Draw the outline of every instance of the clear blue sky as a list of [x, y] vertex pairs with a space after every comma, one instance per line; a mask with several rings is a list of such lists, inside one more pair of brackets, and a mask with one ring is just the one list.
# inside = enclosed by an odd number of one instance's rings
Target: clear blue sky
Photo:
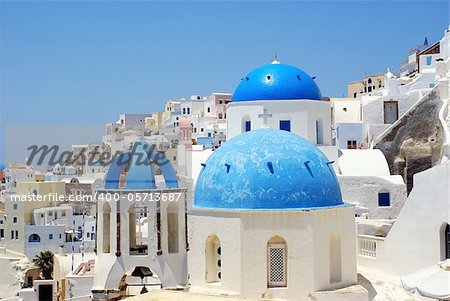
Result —
[[[194, 2], [89, 2], [2, 1], [1, 6], [1, 123], [3, 127], [10, 124], [101, 124], [114, 121], [120, 113], [150, 112], [161, 109], [164, 101], [170, 98], [188, 97], [193, 94], [205, 95], [215, 91], [233, 92], [241, 77], [256, 67], [270, 62], [276, 50], [282, 63], [296, 65], [315, 77], [324, 95], [339, 97], [345, 95], [347, 82], [360, 79], [362, 74], [384, 72], [388, 66], [397, 71], [409, 48], [423, 42], [425, 35], [431, 43], [440, 39], [449, 22], [449, 6], [447, 1], [373, 1], [221, 2], [214, 1]], [[0, 144], [5, 142], [0, 135]]]

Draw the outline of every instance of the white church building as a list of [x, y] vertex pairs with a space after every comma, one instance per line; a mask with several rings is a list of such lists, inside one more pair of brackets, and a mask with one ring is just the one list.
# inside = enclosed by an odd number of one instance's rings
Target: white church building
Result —
[[[256, 69], [242, 79], [227, 109], [227, 142], [218, 149], [203, 163], [196, 183], [193, 207], [189, 214], [190, 246], [188, 267], [192, 292], [208, 290], [214, 294], [232, 295], [254, 299], [311, 300], [338, 300], [344, 296], [353, 300], [367, 300], [367, 291], [357, 284], [356, 259], [355, 207], [343, 202], [333, 163], [328, 156], [337, 157], [337, 150], [331, 143], [330, 103], [323, 100], [319, 89], [312, 78], [300, 69], [274, 61], [273, 63]], [[328, 150], [327, 157], [321, 150]]]

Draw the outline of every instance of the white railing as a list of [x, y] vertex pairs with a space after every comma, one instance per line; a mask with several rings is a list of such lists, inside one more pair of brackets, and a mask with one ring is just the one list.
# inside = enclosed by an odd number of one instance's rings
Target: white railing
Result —
[[359, 255], [367, 256], [369, 257], [376, 258], [377, 256], [377, 246], [384, 241], [384, 237], [379, 237], [367, 235], [358, 235], [358, 239]]

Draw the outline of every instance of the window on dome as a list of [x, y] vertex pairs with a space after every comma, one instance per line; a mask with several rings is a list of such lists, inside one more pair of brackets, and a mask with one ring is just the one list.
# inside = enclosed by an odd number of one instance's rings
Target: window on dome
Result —
[[291, 130], [291, 124], [290, 120], [280, 120], [279, 125], [280, 130], [284, 130], [290, 132]]
[[390, 205], [390, 193], [388, 192], [380, 192], [378, 195], [378, 206], [381, 207], [389, 207]]
[[267, 257], [268, 261], [267, 266], [268, 271], [267, 272], [268, 277], [267, 281], [267, 285], [269, 288], [274, 287], [287, 287], [287, 248], [285, 240], [279, 236], [275, 236], [270, 239], [267, 244]]

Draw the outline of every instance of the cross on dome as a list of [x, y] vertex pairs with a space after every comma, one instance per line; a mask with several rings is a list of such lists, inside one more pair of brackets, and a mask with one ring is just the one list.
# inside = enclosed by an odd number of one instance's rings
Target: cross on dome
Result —
[[274, 59], [271, 64], [280, 64], [280, 61], [278, 61], [278, 55], [276, 51], [275, 51], [274, 55]]

